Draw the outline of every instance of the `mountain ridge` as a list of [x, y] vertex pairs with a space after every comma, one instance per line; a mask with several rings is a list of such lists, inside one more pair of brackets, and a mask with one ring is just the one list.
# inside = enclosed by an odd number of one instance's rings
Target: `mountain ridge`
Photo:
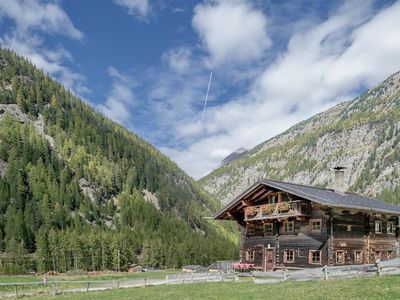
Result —
[[332, 183], [330, 168], [339, 165], [348, 167], [345, 179], [350, 190], [369, 196], [379, 197], [384, 200], [394, 203], [398, 201], [395, 195], [399, 192], [400, 173], [400, 153], [397, 146], [400, 140], [400, 72], [397, 72], [384, 81], [353, 100], [341, 103], [293, 126], [284, 132], [257, 145], [241, 158], [225, 166], [218, 168], [198, 181], [209, 192], [214, 195], [224, 203], [231, 199], [247, 186], [262, 178], [270, 178], [292, 182], [325, 187]]

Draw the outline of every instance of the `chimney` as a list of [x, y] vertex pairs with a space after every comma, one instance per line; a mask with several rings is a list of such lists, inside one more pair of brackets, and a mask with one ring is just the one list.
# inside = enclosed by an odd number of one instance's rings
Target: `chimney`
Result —
[[345, 195], [346, 189], [345, 190], [344, 177], [344, 170], [347, 168], [339, 166], [338, 166], [333, 168], [334, 172], [334, 192], [343, 195]]

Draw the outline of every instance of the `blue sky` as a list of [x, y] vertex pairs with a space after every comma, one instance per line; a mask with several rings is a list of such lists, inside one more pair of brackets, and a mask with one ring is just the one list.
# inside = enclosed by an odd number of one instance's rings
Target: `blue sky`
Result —
[[[351, 99], [361, 91], [374, 85], [400, 69], [400, 3], [395, 1], [310, 1], [213, 0], [195, 1], [139, 0], [80, 1], [0, 0], [0, 45], [13, 49], [59, 80], [99, 111], [125, 126], [153, 144], [174, 160], [193, 177], [198, 178], [216, 168], [224, 157], [239, 147], [250, 148], [297, 123], [342, 101]], [[203, 105], [210, 73], [213, 75], [207, 107], [202, 120]]]

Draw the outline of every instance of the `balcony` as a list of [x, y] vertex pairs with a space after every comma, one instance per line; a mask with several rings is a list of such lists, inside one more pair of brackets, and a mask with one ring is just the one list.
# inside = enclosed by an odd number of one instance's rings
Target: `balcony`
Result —
[[291, 217], [302, 216], [308, 216], [310, 212], [310, 208], [309, 203], [301, 200], [295, 200], [297, 201], [283, 202], [272, 204], [267, 204], [256, 206], [250, 206], [245, 209], [245, 221], [261, 220], [270, 219]]

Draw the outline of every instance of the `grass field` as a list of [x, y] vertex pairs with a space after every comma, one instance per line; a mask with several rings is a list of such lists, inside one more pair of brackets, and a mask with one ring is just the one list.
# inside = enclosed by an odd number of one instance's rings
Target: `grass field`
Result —
[[[153, 271], [138, 273], [116, 272], [92, 273], [93, 274], [82, 273], [84, 274], [75, 273], [67, 274], [63, 274], [56, 276], [48, 276], [48, 281], [55, 281], [66, 280], [70, 281], [89, 280], [118, 280], [140, 278], [146, 277], [151, 278], [165, 277], [167, 275], [173, 274], [177, 274], [181, 272], [181, 270], [162, 270], [158, 271]], [[42, 282], [44, 275], [0, 275], [0, 283], [11, 283], [34, 282]]]
[[[12, 276], [0, 275], [0, 294], [0, 298], [11, 294], [15, 294], [15, 285], [1, 285], [2, 284], [27, 283], [24, 285], [18, 285], [18, 295], [27, 294], [51, 293], [52, 287], [52, 281], [57, 282], [56, 286], [57, 290], [74, 289], [79, 288], [84, 289], [87, 285], [84, 281], [91, 281], [90, 286], [92, 288], [101, 287], [105, 285], [110, 285], [110, 283], [105, 283], [100, 281], [129, 281], [135, 279], [145, 278], [149, 279], [154, 278], [164, 279], [166, 275], [176, 274], [180, 272], [180, 270], [164, 270], [160, 271], [154, 271], [139, 273], [115, 272], [93, 273], [77, 273], [63, 274], [55, 276], [48, 276], [48, 284], [45, 288], [42, 283], [44, 275], [16, 275]], [[77, 281], [82, 281], [78, 284]]]
[[289, 281], [277, 284], [256, 284], [249, 282], [225, 283], [209, 283], [174, 285], [115, 290], [100, 292], [95, 292], [72, 294], [54, 297], [50, 296], [33, 297], [28, 299], [56, 299], [65, 300], [74, 299], [78, 300], [83, 299], [94, 300], [113, 299], [125, 300], [132, 299], [171, 299], [175, 300], [184, 299], [244, 299], [248, 300], [255, 299], [308, 299], [306, 300], [318, 299], [400, 299], [400, 276], [389, 276], [379, 277], [375, 277], [339, 280], [299, 282], [291, 282]]

